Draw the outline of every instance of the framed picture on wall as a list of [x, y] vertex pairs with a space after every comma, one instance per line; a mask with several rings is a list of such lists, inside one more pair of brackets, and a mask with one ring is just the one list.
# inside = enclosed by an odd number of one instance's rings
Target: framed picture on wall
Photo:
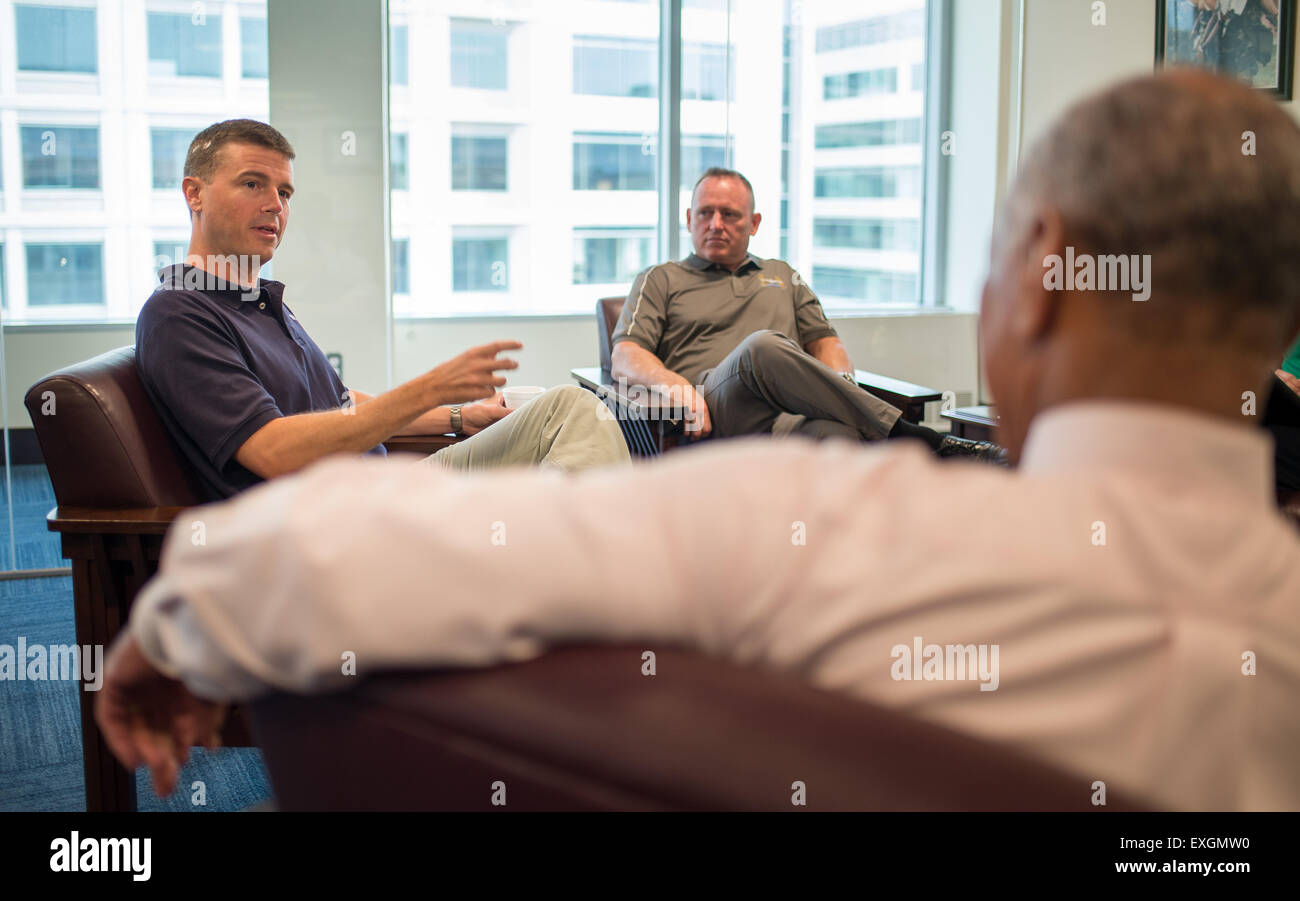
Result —
[[1166, 64], [1197, 65], [1235, 76], [1286, 100], [1291, 100], [1295, 39], [1296, 0], [1156, 0], [1156, 67]]

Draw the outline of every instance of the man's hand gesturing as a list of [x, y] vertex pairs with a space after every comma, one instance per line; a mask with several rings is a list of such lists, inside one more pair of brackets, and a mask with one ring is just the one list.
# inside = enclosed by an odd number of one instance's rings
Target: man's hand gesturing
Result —
[[438, 395], [437, 403], [431, 406], [469, 402], [492, 396], [497, 388], [506, 384], [506, 377], [495, 375], [496, 371], [518, 368], [516, 360], [497, 356], [503, 351], [520, 349], [524, 346], [518, 341], [498, 341], [473, 348], [434, 368], [428, 374], [433, 389]]

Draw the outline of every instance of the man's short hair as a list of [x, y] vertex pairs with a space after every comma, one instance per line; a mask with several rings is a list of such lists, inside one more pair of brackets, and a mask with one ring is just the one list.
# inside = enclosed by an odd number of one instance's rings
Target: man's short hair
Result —
[[187, 152], [182, 175], [198, 177], [206, 183], [211, 182], [219, 166], [219, 152], [226, 144], [241, 143], [262, 147], [279, 153], [290, 160], [294, 159], [295, 153], [291, 145], [281, 132], [268, 124], [250, 119], [230, 119], [210, 125], [195, 136]]
[[749, 193], [751, 204], [751, 214], [756, 210], [754, 190], [748, 179], [738, 171], [721, 167], [710, 167], [698, 178], [692, 190], [692, 202], [699, 185], [705, 180], [711, 178], [734, 178], [744, 184]]
[[[1036, 208], [1051, 207], [1062, 216], [1066, 244], [1091, 255], [1151, 254], [1151, 301], [1135, 304], [1121, 294], [1104, 301], [1132, 336], [1157, 343], [1185, 337], [1195, 327], [1197, 340], [1234, 341], [1239, 347], [1262, 348], [1290, 337], [1282, 333], [1300, 314], [1300, 125], [1264, 93], [1203, 70], [1170, 68], [1157, 75], [1132, 78], [1072, 105], [1026, 155], [1002, 210], [1008, 241], [1024, 232]], [[1192, 307], [1207, 315], [1191, 317]]]

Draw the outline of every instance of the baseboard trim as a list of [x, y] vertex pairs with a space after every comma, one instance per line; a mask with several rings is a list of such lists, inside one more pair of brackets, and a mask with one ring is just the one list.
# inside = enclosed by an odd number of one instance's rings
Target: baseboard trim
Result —
[[[43, 456], [34, 429], [30, 428], [16, 428], [8, 430], [8, 453], [14, 465], [44, 464]], [[4, 466], [7, 461], [6, 448], [0, 441], [0, 466]]]

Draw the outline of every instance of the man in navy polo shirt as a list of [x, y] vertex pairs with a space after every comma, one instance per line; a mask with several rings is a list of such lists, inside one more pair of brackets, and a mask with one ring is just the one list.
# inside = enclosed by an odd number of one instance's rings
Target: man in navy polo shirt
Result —
[[[618, 425], [594, 396], [575, 386], [552, 388], [515, 413], [503, 407], [495, 390], [507, 381], [496, 372], [518, 367], [499, 353], [523, 346], [511, 340], [476, 347], [388, 392], [373, 397], [346, 387], [283, 300], [284, 284], [256, 277], [284, 236], [293, 191], [291, 146], [280, 132], [264, 123], [243, 119], [218, 123], [197, 134], [187, 153], [182, 184], [193, 226], [186, 263], [162, 271], [160, 285], [141, 311], [136, 328], [137, 367], [148, 395], [211, 499], [228, 497], [267, 478], [298, 470], [332, 453], [385, 453], [381, 442], [396, 434], [459, 434], [473, 436], [430, 457], [429, 461], [460, 470], [529, 463], [568, 471], [630, 460]], [[491, 400], [461, 406], [480, 397]]]

